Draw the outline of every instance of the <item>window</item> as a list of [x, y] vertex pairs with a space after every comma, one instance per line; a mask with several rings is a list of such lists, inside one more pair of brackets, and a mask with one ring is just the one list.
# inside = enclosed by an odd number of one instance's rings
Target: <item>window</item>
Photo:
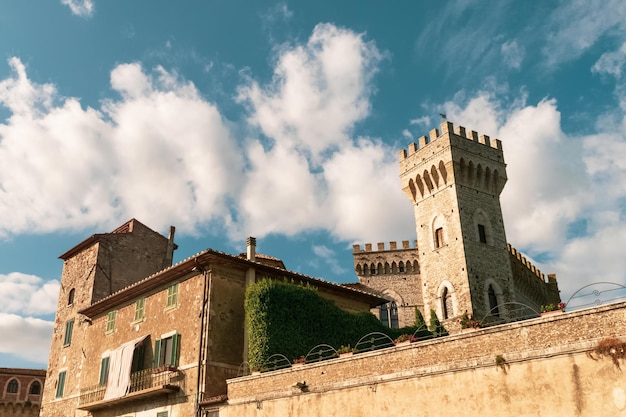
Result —
[[162, 411], [164, 412], [158, 412], [156, 416], [157, 417], [168, 417], [168, 412], [166, 411]]
[[376, 272], [376, 268], [374, 264], [371, 264], [370, 269], [370, 275], [376, 275], [377, 271]]
[[382, 325], [386, 327], [399, 328], [397, 303], [395, 301], [389, 302], [391, 303], [384, 304], [379, 307], [379, 315]]
[[435, 232], [435, 248], [439, 248], [443, 246], [444, 245], [443, 228], [439, 227], [441, 228], [437, 228]]
[[29, 394], [34, 395], [40, 395], [41, 393], [41, 383], [38, 381], [34, 381], [31, 385], [29, 390]]
[[55, 398], [62, 398], [64, 394], [64, 388], [66, 377], [66, 371], [63, 371], [59, 373], [58, 378], [56, 392]]
[[452, 298], [450, 293], [447, 287], [443, 289], [442, 298], [442, 313], [443, 319], [447, 319], [451, 317], [454, 313], [453, 308]]
[[177, 304], [178, 282], [168, 288], [167, 300], [167, 304], [166, 306], [167, 308], [171, 307], [175, 307]]
[[73, 319], [66, 322], [64, 341], [64, 342], [63, 346], [69, 346], [71, 343], [72, 334], [73, 330], [74, 319]]
[[401, 260], [398, 267], [398, 270], [400, 273], [404, 273], [405, 271], [404, 264]]
[[135, 308], [134, 321], [138, 321], [144, 318], [145, 304], [145, 298], [141, 298], [137, 300], [135, 304]]
[[75, 293], [75, 289], [73, 288], [69, 291], [68, 300], [68, 305], [72, 305], [74, 301]]
[[207, 417], [219, 417], [219, 410], [208, 410], [206, 416]]
[[106, 333], [109, 334], [113, 332], [115, 328], [115, 323], [117, 310], [112, 310], [114, 311], [110, 311], [107, 315], [106, 329]]
[[144, 363], [145, 361], [145, 345], [142, 343], [135, 347], [133, 354], [133, 358], [131, 366], [131, 374], [145, 369]]
[[99, 385], [106, 385], [108, 380], [109, 364], [110, 357], [106, 356], [101, 359], [100, 373], [99, 378]]
[[479, 241], [486, 244], [487, 243], [486, 232], [485, 226], [481, 224], [478, 224]]
[[176, 333], [172, 335], [155, 341], [154, 358], [154, 367], [165, 366], [178, 366], [178, 359], [180, 347], [180, 335]]
[[15, 379], [10, 380], [7, 386], [6, 391], [7, 393], [14, 394], [18, 393], [19, 385], [18, 381], [14, 378]]
[[494, 289], [492, 285], [489, 285], [488, 292], [489, 305], [490, 311], [490, 315], [494, 316], [499, 317], [499, 311], [497, 297]]

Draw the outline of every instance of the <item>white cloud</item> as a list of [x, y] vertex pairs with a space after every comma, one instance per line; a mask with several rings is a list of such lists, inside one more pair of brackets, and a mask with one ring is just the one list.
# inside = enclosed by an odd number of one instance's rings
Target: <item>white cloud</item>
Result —
[[592, 72], [611, 75], [617, 78], [621, 78], [623, 68], [626, 62], [626, 43], [623, 43], [621, 47], [614, 51], [602, 54], [601, 56], [592, 68]]
[[362, 35], [328, 24], [318, 24], [305, 46], [284, 47], [279, 54], [272, 83], [264, 88], [254, 81], [240, 89], [239, 100], [248, 104], [251, 111], [249, 122], [259, 127], [264, 135], [285, 146], [303, 151], [317, 163], [322, 152], [349, 140], [349, 133], [354, 124], [368, 115], [370, 108], [371, 80], [383, 55], [378, 50], [373, 43], [364, 41]]
[[341, 267], [336, 257], [335, 252], [331, 249], [324, 245], [313, 245], [312, 249], [314, 254], [324, 262], [330, 269], [333, 274], [337, 275], [341, 275], [347, 272], [345, 268]]
[[47, 364], [52, 337], [53, 323], [45, 320], [29, 317], [24, 318], [13, 314], [0, 313], [0, 334], [2, 334], [2, 338], [0, 338], [0, 352], [13, 354], [23, 359], [34, 362], [43, 364]]
[[501, 52], [504, 62], [509, 68], [516, 69], [520, 69], [522, 62], [524, 59], [524, 49], [514, 40], [505, 42], [501, 46]]
[[62, 4], [69, 6], [73, 14], [83, 17], [90, 17], [93, 13], [94, 9], [94, 5], [93, 0], [61, 0]]
[[230, 217], [226, 200], [241, 178], [242, 158], [231, 136], [228, 125], [214, 105], [203, 99], [193, 85], [159, 67], [152, 73], [145, 73], [139, 64], [121, 64], [111, 72], [111, 86], [122, 95], [122, 100], [108, 100], [100, 109], [82, 108], [76, 98], [61, 99], [52, 85], [38, 85], [28, 80], [23, 64], [16, 58], [12, 58], [10, 62], [14, 75], [0, 82], [0, 102], [12, 112], [6, 124], [0, 124], [0, 217], [4, 220], [0, 226], [0, 235], [26, 231], [41, 232], [97, 225], [109, 227], [136, 216], [157, 229], [176, 223], [182, 231], [190, 231], [199, 223], [218, 218], [227, 225]]
[[55, 280], [45, 281], [41, 278], [33, 275], [29, 275], [16, 272], [6, 274], [0, 274], [0, 313], [16, 313], [20, 312], [33, 315], [42, 315], [51, 314], [56, 311], [57, 304], [57, 300], [59, 293], [59, 281]]
[[577, 58], [592, 46], [603, 36], [607, 34], [623, 32], [626, 27], [626, 4], [621, 0], [562, 0], [560, 7], [553, 11], [547, 21], [547, 26], [554, 29], [548, 34], [546, 45], [543, 50], [548, 65], [552, 65]]

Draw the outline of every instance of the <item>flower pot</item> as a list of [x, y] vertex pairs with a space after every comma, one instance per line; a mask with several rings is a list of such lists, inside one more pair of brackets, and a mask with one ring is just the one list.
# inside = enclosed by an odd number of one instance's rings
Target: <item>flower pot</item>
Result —
[[563, 314], [563, 311], [561, 310], [554, 310], [556, 311], [542, 312], [541, 315], [542, 317], [547, 316], [562, 314]]

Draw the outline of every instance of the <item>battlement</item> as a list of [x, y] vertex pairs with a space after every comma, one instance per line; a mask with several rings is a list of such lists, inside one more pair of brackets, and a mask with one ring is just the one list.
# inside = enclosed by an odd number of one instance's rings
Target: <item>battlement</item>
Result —
[[502, 142], [498, 139], [492, 139], [486, 135], [480, 135], [480, 137], [476, 131], [466, 131], [465, 127], [460, 126], [454, 127], [453, 123], [446, 121], [440, 125], [441, 132], [438, 128], [433, 129], [429, 132], [429, 136], [424, 136], [420, 137], [418, 143], [413, 143], [409, 144], [408, 149], [399, 150], [399, 161], [402, 161], [418, 151], [446, 134], [454, 135], [458, 137], [466, 139], [481, 145], [502, 151]]
[[[510, 244], [507, 243], [507, 248], [510, 254], [518, 260], [520, 264], [526, 267], [527, 269], [544, 282], [546, 282], [544, 273], [543, 273], [538, 269]], [[547, 278], [556, 280], [555, 275], [551, 274]]]
[[413, 240], [413, 247], [410, 246], [410, 240], [405, 240], [400, 243], [402, 243], [402, 247], [399, 248], [396, 241], [389, 242], [389, 249], [385, 249], [385, 243], [381, 242], [377, 243], [377, 249], [372, 251], [372, 243], [365, 243], [363, 251], [360, 244], [353, 244], [353, 253], [372, 252], [392, 251], [397, 250], [418, 249], [417, 240]]

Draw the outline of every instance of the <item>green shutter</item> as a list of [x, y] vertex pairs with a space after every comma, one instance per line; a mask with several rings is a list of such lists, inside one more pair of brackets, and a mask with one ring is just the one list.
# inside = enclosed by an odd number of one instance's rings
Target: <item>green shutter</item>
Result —
[[180, 340], [180, 334], [174, 334], [172, 337], [172, 344], [173, 342], [172, 348], [170, 362], [172, 365], [177, 367], [179, 363]]
[[64, 340], [64, 346], [67, 346], [71, 344], [72, 335], [73, 329], [73, 325], [74, 321], [73, 319], [67, 322], [66, 321], [66, 326]]
[[56, 398], [60, 398], [63, 397], [64, 393], [64, 387], [66, 375], [66, 371], [63, 371], [59, 373], [58, 378], [56, 394]]
[[159, 339], [155, 340], [155, 345], [153, 357], [153, 368], [156, 368], [161, 365], [160, 361], [161, 341], [162, 340]]
[[106, 385], [108, 379], [109, 365], [109, 357], [103, 357], [101, 361], [101, 365], [99, 381], [99, 385]]

